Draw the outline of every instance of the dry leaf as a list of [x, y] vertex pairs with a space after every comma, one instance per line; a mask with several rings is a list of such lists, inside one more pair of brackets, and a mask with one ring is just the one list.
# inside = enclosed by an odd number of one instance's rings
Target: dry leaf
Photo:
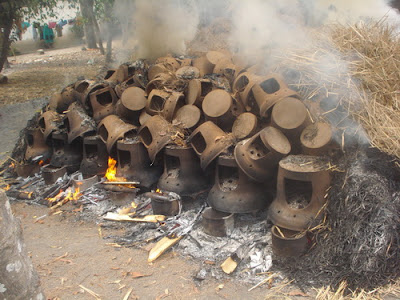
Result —
[[141, 272], [129, 272], [129, 275], [133, 278], [137, 278], [150, 276], [150, 275], [139, 273]]

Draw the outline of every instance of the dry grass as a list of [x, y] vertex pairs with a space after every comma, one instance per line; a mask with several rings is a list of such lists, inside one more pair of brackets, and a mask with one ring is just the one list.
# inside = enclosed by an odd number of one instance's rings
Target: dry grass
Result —
[[[383, 21], [375, 23], [362, 23], [355, 26], [348, 26], [336, 25], [314, 33], [312, 38], [315, 42], [311, 48], [289, 51], [283, 58], [277, 69], [285, 74], [289, 83], [299, 90], [304, 99], [315, 101], [328, 97], [334, 102], [334, 108], [340, 106], [359, 121], [365, 130], [371, 144], [382, 151], [400, 158], [400, 40], [396, 27], [389, 25]], [[337, 124], [341, 127], [339, 119]]]
[[350, 70], [350, 75], [359, 80], [361, 84], [361, 88], [366, 91], [360, 99], [363, 105], [359, 111], [354, 111], [366, 130], [371, 141], [372, 145], [387, 153], [400, 158], [400, 39], [396, 28], [382, 21], [374, 24], [364, 24], [357, 27], [336, 27], [332, 34], [333, 41], [342, 53], [354, 53], [359, 57], [354, 62], [353, 66]]
[[387, 297], [400, 298], [400, 281], [368, 292], [364, 290], [358, 290], [353, 292], [349, 292], [347, 288], [347, 284], [344, 280], [335, 291], [330, 286], [326, 287], [323, 287], [319, 289], [315, 289], [316, 293], [317, 293], [316, 298], [318, 300], [377, 300], [384, 299]]

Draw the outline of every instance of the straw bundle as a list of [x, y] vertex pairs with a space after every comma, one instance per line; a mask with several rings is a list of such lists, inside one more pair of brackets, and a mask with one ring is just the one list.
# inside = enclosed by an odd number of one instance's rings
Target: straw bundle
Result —
[[[296, 49], [288, 52], [281, 60], [277, 68], [294, 88], [298, 89], [303, 98], [313, 102], [317, 102], [324, 98], [329, 98], [331, 102], [331, 111], [322, 112], [321, 117], [326, 117], [337, 108], [343, 110], [339, 117], [343, 118], [343, 111], [345, 111], [361, 124], [365, 130], [372, 146], [376, 147], [382, 151], [400, 158], [400, 39], [395, 27], [381, 21], [377, 23], [361, 23], [356, 26], [335, 25], [318, 32], [311, 33], [313, 42], [312, 46], [302, 50]], [[332, 124], [346, 131], [347, 122], [340, 124], [342, 120], [338, 120]], [[351, 128], [353, 132], [360, 132], [361, 128]], [[356, 126], [355, 123], [350, 123], [352, 127]]]

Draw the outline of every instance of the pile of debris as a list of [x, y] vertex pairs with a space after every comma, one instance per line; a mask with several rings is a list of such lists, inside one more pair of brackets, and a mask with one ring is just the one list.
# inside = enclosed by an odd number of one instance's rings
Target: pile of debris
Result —
[[[26, 147], [23, 163], [17, 165], [17, 175], [26, 176], [38, 172], [40, 163], [49, 162], [41, 168], [46, 183], [51, 184], [66, 173], [70, 174], [79, 170], [84, 178], [105, 174], [111, 157], [117, 160], [116, 175], [121, 183], [111, 186], [114, 191], [125, 191], [132, 182], [142, 189], [149, 191], [156, 187], [163, 192], [173, 192], [182, 197], [191, 196], [211, 188], [206, 199], [209, 206], [202, 215], [204, 230], [211, 235], [228, 236], [233, 223], [233, 214], [254, 212], [269, 207], [269, 218], [276, 225], [272, 228], [273, 244], [277, 254], [290, 256], [303, 254], [310, 245], [307, 233], [321, 218], [330, 182], [329, 170], [332, 166], [324, 155], [330, 155], [335, 146], [331, 126], [315, 120], [295, 90], [289, 88], [282, 77], [277, 74], [262, 75], [262, 67], [247, 65], [243, 58], [226, 52], [211, 51], [194, 59], [186, 58], [160, 57], [152, 66], [143, 61], [122, 65], [117, 69], [108, 71], [103, 80], [79, 80], [51, 98], [48, 109], [40, 115], [37, 126], [29, 129], [26, 136]], [[176, 204], [167, 197], [161, 195], [156, 197], [158, 202], [171, 205], [167, 215], [177, 214]], [[210, 175], [215, 179], [210, 183]]]
[[[26, 199], [37, 199], [55, 208], [71, 200], [80, 198], [86, 189], [100, 186], [111, 193], [117, 202], [126, 198], [133, 203], [123, 214], [107, 213], [105, 219], [152, 223], [164, 226], [166, 234], [149, 253], [149, 261], [153, 261], [166, 250], [186, 236], [201, 215], [202, 232], [211, 236], [222, 237], [231, 235], [241, 214], [268, 210], [264, 217], [271, 222], [272, 249], [276, 255], [283, 257], [298, 257], [314, 247], [316, 242], [314, 233], [326, 228], [326, 209], [331, 183], [331, 170], [338, 170], [330, 159], [339, 153], [338, 138], [342, 134], [325, 122], [318, 120], [317, 112], [324, 111], [323, 107], [308, 107], [297, 92], [289, 87], [281, 75], [266, 72], [262, 65], [250, 65], [244, 57], [223, 51], [210, 51], [199, 57], [159, 57], [153, 65], [143, 60], [124, 64], [108, 72], [101, 80], [79, 80], [51, 97], [50, 102], [31, 127], [26, 130], [25, 144], [20, 157], [14, 156], [17, 176], [27, 177], [39, 172], [41, 177], [36, 176], [12, 186], [8, 192], [9, 196]], [[190, 198], [206, 200], [208, 207], [201, 206], [186, 225], [177, 221], [183, 213]], [[235, 251], [221, 266], [225, 273], [233, 273], [239, 261]], [[28, 188], [43, 179], [47, 186], [33, 192]], [[147, 211], [151, 201], [153, 215], [137, 216], [138, 211]], [[140, 203], [134, 202], [139, 191], [146, 192], [138, 198], [146, 199]], [[103, 199], [105, 195], [96, 193], [98, 199]], [[85, 201], [97, 202], [85, 196]]]

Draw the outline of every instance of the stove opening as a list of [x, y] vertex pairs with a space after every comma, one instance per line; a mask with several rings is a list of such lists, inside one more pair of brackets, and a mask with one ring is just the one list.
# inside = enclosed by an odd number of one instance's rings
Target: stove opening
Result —
[[140, 132], [140, 136], [142, 140], [143, 143], [148, 147], [150, 146], [153, 141], [153, 139], [150, 131], [146, 125]]
[[265, 92], [269, 94], [272, 94], [280, 90], [280, 86], [278, 82], [275, 78], [270, 78], [270, 79], [263, 81], [260, 85], [260, 86], [264, 91]]
[[237, 188], [239, 177], [239, 172], [237, 167], [232, 167], [219, 165], [218, 168], [218, 180], [222, 191], [227, 192], [235, 190]]
[[179, 157], [166, 155], [165, 158], [165, 165], [167, 173], [167, 176], [170, 178], [176, 178], [179, 176], [180, 168], [180, 162]]
[[197, 134], [195, 134], [191, 140], [192, 147], [193, 147], [195, 151], [199, 154], [203, 153], [203, 152], [206, 148], [206, 142], [203, 136], [199, 131]]
[[312, 194], [312, 183], [309, 181], [302, 181], [289, 179], [285, 178], [285, 185], [286, 200], [291, 208], [300, 209], [304, 208], [310, 203]]
[[128, 151], [122, 150], [118, 150], [118, 162], [120, 167], [123, 168], [126, 166], [129, 166], [131, 161], [131, 153]]
[[111, 105], [113, 101], [113, 98], [111, 92], [108, 90], [104, 92], [97, 95], [96, 94], [96, 99], [99, 104], [103, 106]]

